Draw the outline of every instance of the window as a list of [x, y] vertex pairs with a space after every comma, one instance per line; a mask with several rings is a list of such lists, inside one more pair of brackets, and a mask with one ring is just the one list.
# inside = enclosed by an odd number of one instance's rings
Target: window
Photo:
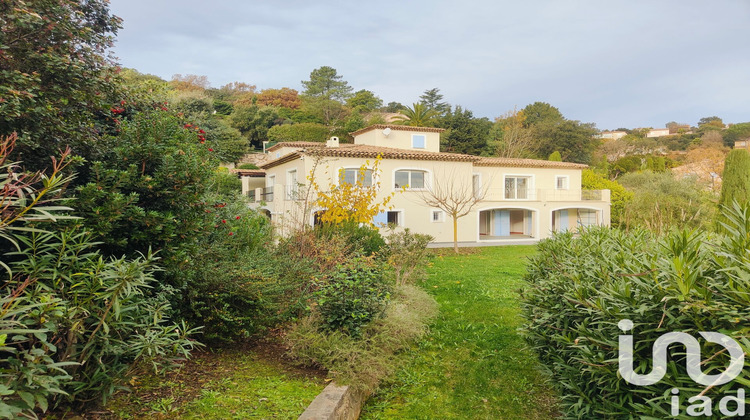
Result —
[[400, 188], [404, 187], [408, 189], [421, 189], [425, 188], [426, 171], [408, 170], [400, 170], [395, 172], [394, 180], [394, 184], [395, 188]]
[[441, 210], [433, 210], [432, 213], [432, 219], [431, 217], [432, 222], [444, 222], [445, 220], [445, 212]]
[[412, 137], [412, 147], [418, 149], [425, 149], [426, 147], [426, 137], [425, 135], [421, 135], [413, 134]]
[[505, 199], [528, 199], [529, 197], [528, 191], [530, 186], [530, 177], [510, 176], [505, 178]]
[[596, 210], [584, 209], [578, 209], [578, 223], [581, 227], [585, 227], [594, 226], [597, 224], [597, 219]]
[[556, 187], [554, 187], [558, 190], [567, 190], [569, 187], [569, 177], [567, 176], [556, 176]]
[[479, 199], [481, 195], [481, 179], [480, 174], [473, 174], [472, 178], [472, 182], [473, 194], [476, 199]]
[[276, 159], [280, 158], [281, 154], [280, 152], [276, 152], [275, 157]]
[[400, 211], [389, 211], [386, 213], [387, 217], [387, 224], [391, 226], [401, 226], [403, 222], [402, 212]]
[[297, 181], [297, 169], [291, 170], [287, 172], [286, 198], [288, 200], [295, 200], [298, 196], [299, 185]]
[[[347, 168], [341, 170], [340, 175], [340, 182], [341, 184], [345, 183], [355, 185], [358, 183], [365, 187], [372, 187], [372, 170], [367, 169], [363, 172], [358, 168]], [[363, 175], [365, 176], [362, 180], [358, 179]]]

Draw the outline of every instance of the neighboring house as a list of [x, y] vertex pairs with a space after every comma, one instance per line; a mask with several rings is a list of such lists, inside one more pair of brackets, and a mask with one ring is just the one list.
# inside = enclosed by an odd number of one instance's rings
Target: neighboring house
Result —
[[603, 139], [607, 139], [616, 140], [621, 138], [627, 135], [627, 132], [623, 131], [603, 131], [599, 136]]
[[659, 128], [657, 129], [650, 129], [646, 135], [646, 137], [651, 138], [666, 136], [670, 135], [670, 129], [668, 128]]
[[409, 228], [413, 232], [432, 235], [436, 243], [453, 243], [453, 227], [451, 218], [441, 210], [425, 205], [421, 197], [434, 185], [457, 185], [480, 196], [481, 200], [470, 213], [458, 220], [458, 242], [494, 244], [531, 242], [548, 237], [555, 231], [574, 230], [580, 226], [610, 225], [610, 190], [581, 191], [581, 172], [586, 166], [581, 164], [525, 159], [487, 158], [469, 155], [439, 152], [441, 129], [435, 128], [382, 125], [374, 125], [353, 133], [354, 144], [340, 144], [336, 137], [325, 143], [279, 143], [267, 150], [275, 158], [260, 166], [265, 172], [262, 185], [259, 178], [243, 177], [243, 192], [250, 195], [256, 206], [267, 212], [282, 236], [295, 228], [316, 223], [321, 208], [310, 208], [314, 203], [314, 197], [309, 197], [305, 185], [313, 171], [317, 183], [323, 187], [338, 182], [356, 182], [362, 165], [381, 157], [380, 174], [365, 173], [364, 185], [380, 182], [381, 197], [396, 192], [391, 202], [391, 209], [375, 217], [375, 224], [388, 224], [398, 229]]
[[734, 142], [734, 149], [745, 149], [750, 150], [750, 140], [739, 140]]

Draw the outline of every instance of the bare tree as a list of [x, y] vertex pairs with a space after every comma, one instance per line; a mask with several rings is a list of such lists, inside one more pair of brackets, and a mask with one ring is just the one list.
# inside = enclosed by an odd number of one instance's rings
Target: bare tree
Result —
[[532, 128], [526, 127], [524, 123], [525, 119], [523, 112], [515, 109], [508, 112], [495, 120], [494, 130], [497, 134], [497, 146], [495, 152], [496, 156], [507, 158], [519, 158], [528, 157], [536, 152], [538, 147]]
[[491, 179], [482, 185], [473, 177], [462, 177], [454, 170], [447, 174], [439, 174], [433, 170], [434, 177], [420, 193], [420, 199], [428, 206], [441, 209], [451, 217], [453, 225], [453, 232], [454, 252], [458, 253], [457, 221], [471, 212], [479, 202], [485, 198]]

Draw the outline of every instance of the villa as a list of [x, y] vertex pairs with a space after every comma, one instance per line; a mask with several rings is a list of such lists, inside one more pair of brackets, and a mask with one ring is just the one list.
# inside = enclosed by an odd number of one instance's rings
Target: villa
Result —
[[[440, 134], [444, 129], [390, 125], [374, 125], [352, 133], [354, 144], [341, 144], [335, 136], [325, 143], [305, 142], [284, 142], [275, 144], [266, 150], [268, 160], [260, 166], [263, 171], [240, 171], [243, 193], [251, 197], [252, 204], [266, 212], [279, 232], [283, 235], [298, 227], [317, 223], [321, 208], [314, 208], [314, 199], [305, 187], [311, 174], [322, 187], [338, 182], [361, 183], [368, 186], [379, 183], [379, 197], [396, 192], [390, 203], [391, 208], [375, 217], [374, 224], [387, 224], [397, 229], [409, 228], [413, 232], [432, 235], [436, 246], [453, 243], [453, 225], [451, 217], [439, 208], [427, 206], [424, 199], [432, 191], [449, 186], [457, 192], [473, 194], [477, 202], [469, 213], [458, 220], [458, 242], [468, 245], [528, 243], [549, 237], [553, 232], [577, 229], [582, 226], [610, 225], [610, 190], [581, 190], [582, 164], [527, 159], [493, 158], [440, 152]], [[379, 156], [381, 160], [378, 173], [359, 171], [363, 164], [371, 165]]]

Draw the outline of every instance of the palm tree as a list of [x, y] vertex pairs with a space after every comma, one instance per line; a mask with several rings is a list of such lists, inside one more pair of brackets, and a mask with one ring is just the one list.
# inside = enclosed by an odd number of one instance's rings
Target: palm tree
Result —
[[438, 113], [433, 109], [422, 103], [414, 103], [411, 108], [406, 108], [401, 111], [401, 115], [396, 116], [393, 119], [396, 124], [414, 126], [430, 126], [432, 121], [438, 116]]

